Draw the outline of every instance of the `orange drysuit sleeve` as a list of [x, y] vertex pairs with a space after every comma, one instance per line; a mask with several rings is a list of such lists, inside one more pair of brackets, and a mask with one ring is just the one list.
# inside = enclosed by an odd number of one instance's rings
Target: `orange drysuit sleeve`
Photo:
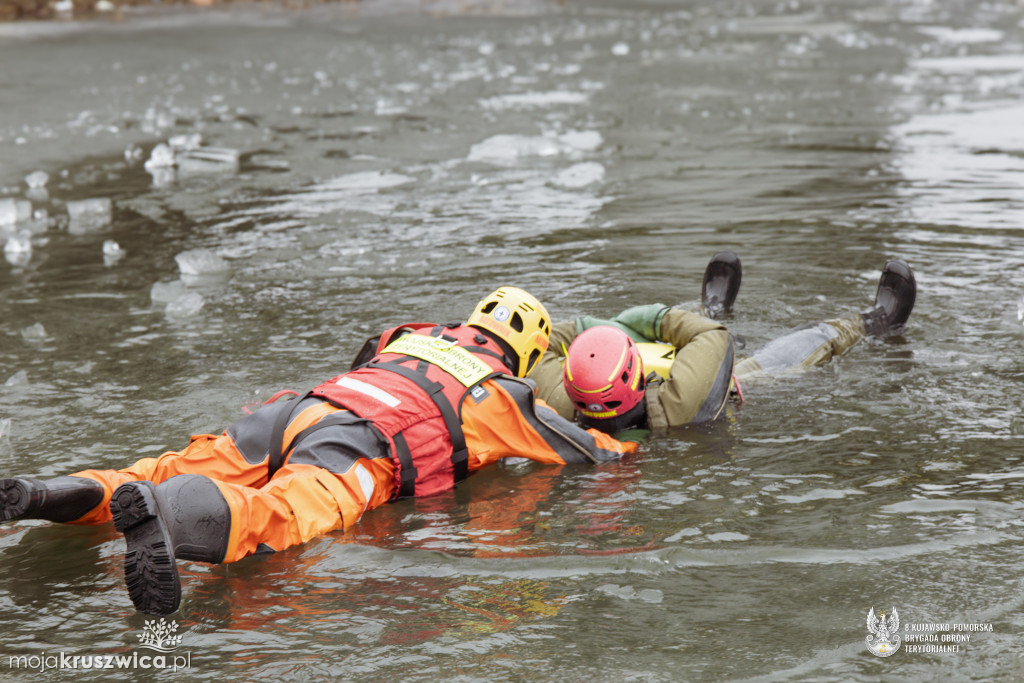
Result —
[[469, 453], [469, 469], [472, 471], [494, 463], [504, 457], [523, 457], [546, 463], [561, 464], [609, 461], [636, 450], [637, 444], [618, 441], [608, 435], [595, 430], [585, 430], [560, 416], [553, 410], [535, 397], [533, 385], [523, 380], [502, 376], [483, 383], [486, 394], [478, 399], [470, 396], [462, 404], [463, 429]]

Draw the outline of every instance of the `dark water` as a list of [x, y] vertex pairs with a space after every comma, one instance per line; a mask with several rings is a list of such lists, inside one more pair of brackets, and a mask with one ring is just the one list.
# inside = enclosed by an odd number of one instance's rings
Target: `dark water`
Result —
[[[1024, 300], [1024, 6], [1009, 2], [697, 2], [504, 3], [465, 5], [361, 3], [358, 14], [338, 7], [302, 12], [184, 13], [102, 27], [6, 25], [0, 40], [0, 199], [28, 199], [47, 215], [0, 228], [7, 259], [0, 272], [0, 470], [46, 477], [91, 466], [116, 467], [184, 445], [190, 433], [217, 432], [281, 387], [304, 388], [346, 366], [366, 336], [401, 321], [464, 319], [481, 295], [501, 283], [514, 283], [540, 296], [557, 319], [614, 312], [636, 303], [688, 304], [698, 298], [702, 268], [714, 251], [730, 247], [742, 256], [745, 280], [730, 326], [751, 349], [792, 327], [869, 306], [885, 260], [902, 257], [917, 270], [919, 302], [903, 339], [863, 343], [827, 367], [747, 389], [747, 401], [720, 424], [659, 440], [624, 462], [595, 468], [502, 467], [481, 473], [447, 497], [399, 503], [368, 513], [356, 528], [291, 550], [226, 566], [182, 565], [185, 599], [175, 618], [194, 678], [527, 680], [1018, 680], [1023, 677], [1021, 395]], [[0, 528], [0, 667], [10, 676], [10, 656], [136, 654], [146, 618], [133, 612], [120, 573], [122, 542], [113, 531], [23, 523]], [[872, 656], [864, 646], [866, 613], [896, 607], [903, 624], [991, 623], [956, 652]], [[158, 142], [199, 133], [205, 145], [237, 150], [239, 164], [186, 164], [172, 177], [143, 167]], [[175, 255], [203, 248], [224, 259], [230, 271], [183, 279]], [[111, 217], [69, 220], [74, 201], [112, 199]], [[121, 673], [64, 670], [45, 677], [105, 680]], [[25, 176], [41, 169], [50, 181], [29, 199]], [[158, 282], [187, 295], [169, 303], [150, 292]]]

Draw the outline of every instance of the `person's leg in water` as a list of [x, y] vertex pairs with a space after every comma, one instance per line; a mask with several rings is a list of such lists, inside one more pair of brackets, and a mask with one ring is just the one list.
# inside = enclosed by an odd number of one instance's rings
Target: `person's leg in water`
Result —
[[159, 483], [173, 476], [192, 473], [203, 474], [219, 480], [247, 486], [259, 486], [267, 481], [266, 440], [279, 410], [292, 409], [288, 402], [278, 402], [263, 407], [234, 424], [219, 436], [205, 435], [193, 436], [185, 450], [167, 452], [156, 458], [143, 458], [126, 468], [118, 470], [86, 470], [48, 480], [20, 476], [0, 479], [0, 522], [24, 519], [41, 519], [55, 522], [90, 525], [108, 523], [111, 519], [109, 504], [113, 491], [126, 482], [147, 480]]
[[293, 448], [285, 464], [261, 488], [233, 484], [194, 474], [175, 476], [158, 485], [148, 481], [127, 482], [116, 489], [109, 504], [115, 528], [124, 534], [126, 542], [124, 564], [125, 580], [132, 602], [139, 611], [154, 614], [170, 614], [177, 609], [182, 595], [176, 560], [222, 563], [234, 562], [254, 554], [274, 552], [307, 542], [314, 537], [355, 524], [364, 512], [390, 500], [394, 490], [394, 468], [386, 440], [366, 422], [343, 410], [335, 422], [322, 428], [312, 427]]
[[843, 353], [866, 336], [885, 338], [902, 334], [916, 299], [916, 281], [912, 270], [903, 260], [893, 260], [886, 264], [880, 278], [874, 305], [868, 311], [828, 321], [802, 326], [772, 341], [736, 365], [735, 375], [741, 379], [761, 374], [777, 375], [789, 371], [822, 364]]
[[[36, 519], [83, 524], [100, 524], [111, 520], [126, 539], [125, 577], [130, 596], [138, 611], [166, 615], [177, 609], [181, 595], [175, 559], [216, 563], [236, 561], [253, 554], [280, 550], [306, 541], [322, 533], [354, 524], [365, 510], [379, 505], [392, 497], [394, 469], [385, 443], [357, 418], [316, 431], [295, 445], [285, 465], [268, 481], [267, 447], [279, 410], [294, 411], [292, 402], [268, 405], [229, 427], [222, 436], [195, 437], [184, 451], [142, 460], [123, 470], [89, 470], [47, 481], [21, 477], [0, 480], [0, 521]], [[308, 404], [299, 403], [284, 438], [293, 439], [327, 414], [338, 410], [317, 399], [307, 399]]]

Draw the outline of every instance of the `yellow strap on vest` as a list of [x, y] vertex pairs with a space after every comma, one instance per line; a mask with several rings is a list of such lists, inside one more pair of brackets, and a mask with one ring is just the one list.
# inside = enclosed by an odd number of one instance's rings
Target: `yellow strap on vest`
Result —
[[663, 379], [668, 379], [672, 364], [676, 355], [677, 350], [673, 345], [657, 342], [643, 342], [637, 344], [642, 358], [645, 375], [654, 372]]
[[481, 381], [494, 372], [492, 368], [452, 341], [448, 341], [440, 338], [417, 334], [407, 334], [392, 342], [383, 349], [383, 353], [395, 353], [415, 357], [437, 366], [451, 375], [464, 385], [468, 387]]

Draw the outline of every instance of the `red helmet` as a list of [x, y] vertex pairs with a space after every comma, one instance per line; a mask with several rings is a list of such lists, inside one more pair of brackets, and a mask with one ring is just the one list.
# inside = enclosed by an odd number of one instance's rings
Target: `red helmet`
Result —
[[569, 347], [563, 369], [563, 381], [564, 387], [577, 412], [589, 423], [617, 418], [626, 414], [643, 401], [645, 382], [642, 359], [638, 347], [626, 333], [615, 327], [602, 325], [590, 328], [579, 334]]

